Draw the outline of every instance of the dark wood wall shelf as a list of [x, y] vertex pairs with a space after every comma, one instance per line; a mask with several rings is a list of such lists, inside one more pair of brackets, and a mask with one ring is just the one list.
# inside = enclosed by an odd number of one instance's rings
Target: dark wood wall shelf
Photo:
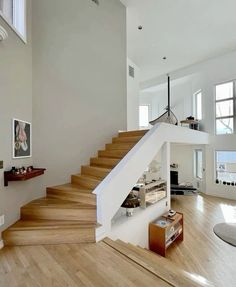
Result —
[[14, 174], [10, 171], [5, 171], [4, 174], [4, 186], [8, 186], [8, 182], [11, 181], [25, 181], [38, 176], [43, 175], [46, 169], [44, 168], [34, 168], [32, 171], [28, 172], [25, 174]]

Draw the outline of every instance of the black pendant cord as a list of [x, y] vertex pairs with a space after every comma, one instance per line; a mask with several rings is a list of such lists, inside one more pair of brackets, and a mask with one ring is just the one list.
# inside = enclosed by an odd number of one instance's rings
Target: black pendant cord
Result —
[[168, 74], [168, 117], [170, 117], [170, 77]]
[[170, 81], [170, 77], [167, 73], [168, 81], [168, 105], [165, 112], [160, 116], [154, 120], [150, 121], [150, 124], [153, 125], [157, 124], [158, 123], [164, 122], [169, 124], [178, 125], [178, 120], [174, 113], [171, 110], [171, 90]]

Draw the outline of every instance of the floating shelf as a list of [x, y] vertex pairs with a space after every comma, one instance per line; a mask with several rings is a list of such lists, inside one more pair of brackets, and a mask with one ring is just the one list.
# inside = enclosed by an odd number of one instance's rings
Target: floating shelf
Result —
[[30, 172], [25, 173], [27, 174], [14, 174], [10, 171], [5, 171], [4, 174], [4, 186], [8, 186], [8, 182], [11, 181], [25, 181], [38, 176], [43, 175], [46, 169], [44, 168], [35, 168]]

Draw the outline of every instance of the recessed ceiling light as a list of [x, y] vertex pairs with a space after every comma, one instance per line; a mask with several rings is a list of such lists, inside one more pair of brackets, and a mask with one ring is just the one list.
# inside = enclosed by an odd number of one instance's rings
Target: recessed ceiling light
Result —
[[161, 59], [166, 60], [167, 60], [167, 57], [165, 56]]
[[138, 26], [138, 29], [141, 30], [143, 29], [143, 26], [139, 25], [141, 26]]

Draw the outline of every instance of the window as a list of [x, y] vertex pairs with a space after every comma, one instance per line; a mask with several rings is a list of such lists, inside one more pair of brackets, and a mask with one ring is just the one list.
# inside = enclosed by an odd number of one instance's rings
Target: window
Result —
[[216, 151], [216, 179], [218, 183], [225, 183], [223, 184], [229, 183], [236, 182], [236, 151]]
[[142, 105], [140, 106], [139, 107], [139, 126], [141, 127], [145, 127], [145, 128], [149, 126], [149, 106], [147, 105]]
[[203, 177], [203, 154], [202, 150], [198, 149], [196, 151], [195, 149], [194, 156], [194, 165], [195, 165], [194, 169], [195, 177], [199, 179], [202, 179]]
[[235, 121], [235, 95], [234, 82], [232, 81], [227, 83], [216, 85], [216, 100], [215, 104], [216, 118], [216, 134], [230, 134], [234, 133]]
[[26, 0], [0, 0], [0, 14], [2, 17], [10, 26], [20, 37], [25, 43], [26, 41], [26, 12], [25, 14], [26, 8]]
[[200, 120], [202, 120], [202, 93], [203, 92], [199, 91], [198, 92], [194, 94], [193, 99], [193, 112], [195, 119]]

